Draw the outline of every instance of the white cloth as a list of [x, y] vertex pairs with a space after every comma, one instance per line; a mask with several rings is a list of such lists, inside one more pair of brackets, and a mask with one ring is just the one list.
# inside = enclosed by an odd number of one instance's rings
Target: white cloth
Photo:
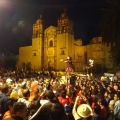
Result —
[[50, 101], [46, 100], [40, 100], [40, 102], [41, 106], [42, 106]]
[[120, 119], [120, 100], [119, 100], [115, 102], [114, 110], [114, 114], [115, 118], [116, 118]]
[[8, 78], [6, 81], [8, 84], [8, 82], [12, 82], [12, 79]]
[[27, 100], [23, 98], [19, 98], [18, 101], [18, 102], [22, 102], [26, 104], [27, 108], [32, 104]]

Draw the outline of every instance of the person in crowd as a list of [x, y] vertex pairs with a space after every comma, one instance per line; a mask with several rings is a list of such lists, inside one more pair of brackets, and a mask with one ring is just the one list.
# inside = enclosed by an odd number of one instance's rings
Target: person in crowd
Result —
[[72, 62], [72, 58], [69, 56], [68, 56], [66, 61], [63, 61], [66, 63], [67, 67], [66, 72], [66, 76], [72, 75], [71, 74], [71, 72], [74, 71], [75, 68]]
[[40, 107], [39, 111], [36, 112], [35, 115], [34, 115], [29, 119], [32, 120], [40, 120], [38, 119], [43, 120], [67, 120], [67, 117], [65, 115], [64, 109], [62, 105], [59, 103], [52, 103], [50, 102], [45, 104], [41, 107]]
[[13, 89], [10, 95], [10, 98], [14, 98], [18, 99], [19, 98], [18, 93], [15, 89]]
[[24, 97], [23, 96], [23, 90], [26, 89], [26, 82], [20, 82], [19, 85], [20, 86], [18, 90], [19, 99], [20, 98]]
[[50, 102], [52, 102], [54, 97], [54, 93], [52, 91], [48, 90], [46, 90], [43, 94], [40, 101], [41, 106], [42, 106], [47, 103]]
[[118, 93], [119, 92], [118, 85], [116, 83], [113, 87], [114, 91], [114, 93]]
[[14, 110], [13, 111], [13, 106], [17, 101], [18, 100], [14, 98], [10, 98], [7, 100], [7, 104], [9, 108], [10, 109], [6, 112], [5, 113], [2, 119], [3, 120], [7, 119], [8, 118], [12, 117]]
[[30, 119], [31, 120], [39, 120], [39, 118], [42, 120], [51, 120], [49, 119], [53, 120], [51, 119], [56, 120], [62, 120], [62, 118], [66, 118], [65, 111], [64, 113], [64, 108], [59, 102], [54, 100], [54, 93], [51, 91], [46, 91], [44, 94], [44, 95], [48, 101], [48, 102], [42, 105], [38, 110]]
[[34, 95], [33, 102], [36, 101], [40, 101], [39, 89], [37, 87], [34, 91]]
[[[85, 100], [87, 104], [82, 104], [77, 107], [78, 100], [80, 99], [80, 96], [78, 96], [77, 95], [76, 100], [74, 104], [74, 106], [72, 112], [73, 115], [75, 120], [92, 120], [92, 117], [93, 113], [91, 108], [89, 104], [87, 99], [84, 97], [84, 102]], [[76, 109], [77, 109], [77, 110], [76, 111]]]
[[115, 93], [114, 96], [115, 105], [114, 106], [114, 112], [113, 110], [114, 114], [115, 120], [120, 120], [120, 94], [119, 93]]
[[27, 108], [29, 108], [31, 104], [28, 100], [28, 99], [30, 95], [30, 91], [28, 89], [24, 89], [23, 92], [23, 97], [18, 99], [18, 102], [22, 102], [26, 104]]
[[1, 87], [0, 100], [0, 120], [2, 120], [2, 118], [5, 112], [9, 110], [8, 106], [7, 105], [8, 96], [7, 96], [9, 89], [8, 91], [8, 86], [5, 84], [4, 83]]
[[[106, 109], [107, 103], [105, 100], [106, 99], [100, 98], [99, 98], [97, 102], [100, 106], [101, 108], [101, 115], [105, 117], [106, 119], [107, 111]], [[106, 105], [105, 106], [105, 104], [106, 104]]]
[[114, 120], [114, 113], [113, 113], [115, 102], [116, 101], [112, 100], [109, 102], [108, 109], [109, 107], [107, 118], [107, 120]]
[[64, 89], [62, 92], [61, 90], [60, 96], [58, 98], [59, 102], [64, 106], [66, 106], [64, 105], [69, 103], [69, 99], [67, 98], [66, 97], [66, 91]]
[[25, 103], [21, 102], [16, 102], [13, 106], [14, 111], [14, 115], [11, 117], [4, 119], [7, 120], [24, 120], [27, 116], [27, 108]]
[[97, 104], [95, 104], [93, 111], [94, 112], [93, 119], [94, 120], [106, 120], [106, 118], [105, 117], [101, 115], [101, 106]]

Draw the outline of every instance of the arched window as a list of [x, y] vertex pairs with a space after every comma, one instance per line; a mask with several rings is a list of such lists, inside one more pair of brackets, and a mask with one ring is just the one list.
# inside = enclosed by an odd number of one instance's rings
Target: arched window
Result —
[[61, 55], [65, 55], [65, 54], [64, 50], [61, 50]]
[[35, 52], [33, 55], [36, 56], [37, 56]]
[[54, 41], [50, 40], [49, 45], [49, 47], [53, 47], [53, 42]]

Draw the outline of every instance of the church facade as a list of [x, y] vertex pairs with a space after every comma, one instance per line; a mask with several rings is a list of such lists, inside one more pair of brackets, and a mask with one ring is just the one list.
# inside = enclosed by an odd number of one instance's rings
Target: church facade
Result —
[[[94, 37], [88, 45], [82, 45], [82, 41], [81, 39], [75, 40], [74, 38], [73, 23], [68, 17], [66, 12], [64, 11], [58, 19], [57, 22], [57, 27], [53, 26], [48, 27], [47, 29], [43, 30], [43, 23], [42, 16], [40, 16], [40, 17], [33, 26], [32, 45], [30, 46], [20, 47], [19, 50], [19, 58], [17, 64], [20, 70], [21, 69], [29, 69], [31, 68], [37, 70], [47, 69], [56, 70], [65, 70], [66, 66], [64, 60], [66, 60], [67, 56], [71, 56], [73, 62], [77, 71], [84, 71], [89, 60], [89, 59], [93, 59], [94, 61], [95, 69], [97, 69], [97, 67], [101, 67], [101, 69], [106, 65], [109, 63], [109, 58], [108, 60], [110, 47], [104, 44], [102, 44], [102, 37]], [[63, 61], [60, 60], [63, 59]]]

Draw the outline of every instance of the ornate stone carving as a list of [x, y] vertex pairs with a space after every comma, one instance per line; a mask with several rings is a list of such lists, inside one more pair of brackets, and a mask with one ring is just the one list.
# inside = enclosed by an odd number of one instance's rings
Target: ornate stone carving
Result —
[[94, 59], [102, 59], [103, 57], [103, 49], [99, 47], [98, 47], [94, 49]]
[[47, 54], [49, 55], [47, 56], [54, 56], [54, 49], [52, 48], [48, 48]]
[[47, 37], [55, 37], [56, 35], [56, 30], [55, 29], [51, 29], [47, 31]]

